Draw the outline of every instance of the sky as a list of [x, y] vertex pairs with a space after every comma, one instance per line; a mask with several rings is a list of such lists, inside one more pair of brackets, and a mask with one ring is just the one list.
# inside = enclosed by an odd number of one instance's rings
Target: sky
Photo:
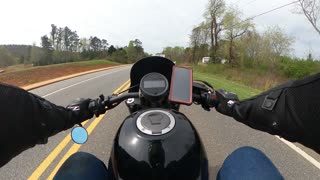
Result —
[[[130, 40], [136, 39], [140, 39], [146, 52], [154, 54], [161, 52], [164, 47], [169, 46], [188, 46], [192, 28], [204, 20], [203, 15], [208, 0], [86, 0], [57, 0], [53, 1], [41, 0], [9, 0], [0, 2], [0, 44], [31, 44], [35, 43], [40, 46], [40, 37], [50, 32], [52, 24], [62, 27], [67, 26], [73, 30], [77, 31], [80, 37], [84, 37], [97, 36], [97, 37], [107, 39], [109, 44], [120, 46], [126, 46]], [[297, 8], [293, 5], [254, 19], [253, 21], [258, 31], [263, 32], [267, 27], [277, 25], [281, 27], [286, 33], [295, 39], [293, 46], [292, 56], [301, 57], [306, 57], [310, 51], [316, 58], [320, 59], [320, 37], [313, 28], [304, 16], [292, 13]], [[291, 0], [226, 0], [226, 4], [236, 6], [243, 12], [242, 19], [245, 19], [293, 1]]]

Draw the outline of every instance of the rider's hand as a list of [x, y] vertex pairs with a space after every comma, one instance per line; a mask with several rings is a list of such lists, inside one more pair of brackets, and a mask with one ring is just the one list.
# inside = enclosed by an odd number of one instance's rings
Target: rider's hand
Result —
[[233, 106], [237, 103], [239, 102], [238, 96], [236, 94], [223, 90], [216, 90], [215, 93], [216, 91], [217, 102], [216, 107], [215, 107], [217, 111], [225, 115], [232, 116], [233, 116]]
[[93, 117], [93, 113], [90, 109], [89, 111], [89, 103], [93, 100], [89, 99], [77, 98], [79, 99], [74, 100], [71, 104], [66, 107], [66, 108], [71, 110], [73, 112], [74, 122], [75, 123], [77, 124], [89, 119]]
[[100, 95], [99, 98], [95, 99], [97, 100], [92, 100], [89, 105], [89, 110], [97, 117], [99, 117], [99, 115], [103, 114], [107, 111], [106, 110], [104, 102], [105, 98], [103, 95]]

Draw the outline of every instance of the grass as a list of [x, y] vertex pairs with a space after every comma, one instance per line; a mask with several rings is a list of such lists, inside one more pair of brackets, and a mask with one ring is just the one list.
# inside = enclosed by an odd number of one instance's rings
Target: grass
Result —
[[5, 68], [1, 68], [5, 70], [5, 73], [11, 72], [28, 70], [40, 68], [45, 68], [49, 67], [51, 68], [69, 66], [77, 66], [81, 67], [86, 66], [105, 65], [115, 65], [119, 64], [119, 63], [107, 60], [95, 59], [93, 60], [85, 61], [71, 62], [67, 63], [55, 64], [44, 66], [36, 66], [34, 67], [30, 64], [25, 65], [21, 64], [10, 66]]
[[72, 64], [81, 66], [100, 65], [106, 64], [107, 65], [115, 65], [119, 64], [119, 63], [107, 60], [95, 59], [88, 61], [83, 61], [71, 63], [66, 63], [68, 64]]
[[246, 99], [256, 95], [260, 93], [261, 91], [238, 83], [233, 81], [228, 80], [219, 76], [207, 73], [193, 72], [193, 76], [194, 80], [202, 80], [206, 81], [212, 85], [215, 89], [223, 89], [237, 94], [240, 100]]
[[197, 72], [214, 75], [215, 77], [232, 81], [245, 85], [254, 89], [258, 89], [264, 91], [283, 83], [289, 80], [289, 78], [284, 76], [278, 71], [277, 70], [271, 71], [262, 67], [256, 68], [249, 68], [243, 67], [233, 68], [227, 65], [219, 64], [198, 64], [200, 65], [193, 66], [194, 71]]
[[11, 72], [23, 70], [31, 68], [33, 66], [30, 64], [26, 65], [22, 64], [17, 64], [19, 65], [14, 65], [4, 68], [0, 68], [1, 69], [5, 70], [5, 72]]

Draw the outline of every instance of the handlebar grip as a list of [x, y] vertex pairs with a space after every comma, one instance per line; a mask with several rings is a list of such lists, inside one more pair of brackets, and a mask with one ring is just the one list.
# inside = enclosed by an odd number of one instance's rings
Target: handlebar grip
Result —
[[212, 94], [207, 92], [203, 92], [200, 94], [193, 94], [193, 101], [199, 104], [201, 104], [204, 109], [209, 111], [211, 107], [212, 108], [215, 107], [217, 103], [217, 96], [214, 94]]
[[89, 111], [91, 111], [97, 118], [101, 113], [99, 111], [101, 105], [96, 101], [98, 100], [92, 100], [89, 104], [89, 108], [88, 106]]
[[101, 114], [105, 113], [106, 112], [104, 100], [106, 98], [102, 95], [100, 95], [99, 98], [95, 99], [97, 100], [92, 100], [89, 104], [88, 109], [97, 117]]
[[216, 94], [209, 94], [209, 96], [208, 103], [211, 108], [216, 106], [217, 104], [218, 103]]

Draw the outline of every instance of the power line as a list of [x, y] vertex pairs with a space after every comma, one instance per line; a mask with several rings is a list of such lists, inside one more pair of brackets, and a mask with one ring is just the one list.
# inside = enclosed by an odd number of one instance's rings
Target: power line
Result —
[[277, 10], [288, 6], [292, 4], [294, 4], [300, 1], [298, 0], [284, 5], [283, 5], [270, 10], [257, 15], [251, 17], [244, 20], [239, 23], [242, 23], [248, 21], [249, 21], [256, 18], [260, 16], [262, 16], [266, 14], [270, 13]]
[[236, 24], [231, 26], [231, 28], [235, 26], [244, 22], [249, 21], [261, 16], [272, 12], [280, 9], [285, 7], [296, 3], [300, 1], [298, 0], [290, 3], [288, 3], [283, 5], [270, 10], [257, 15], [253, 16], [242, 21]]

